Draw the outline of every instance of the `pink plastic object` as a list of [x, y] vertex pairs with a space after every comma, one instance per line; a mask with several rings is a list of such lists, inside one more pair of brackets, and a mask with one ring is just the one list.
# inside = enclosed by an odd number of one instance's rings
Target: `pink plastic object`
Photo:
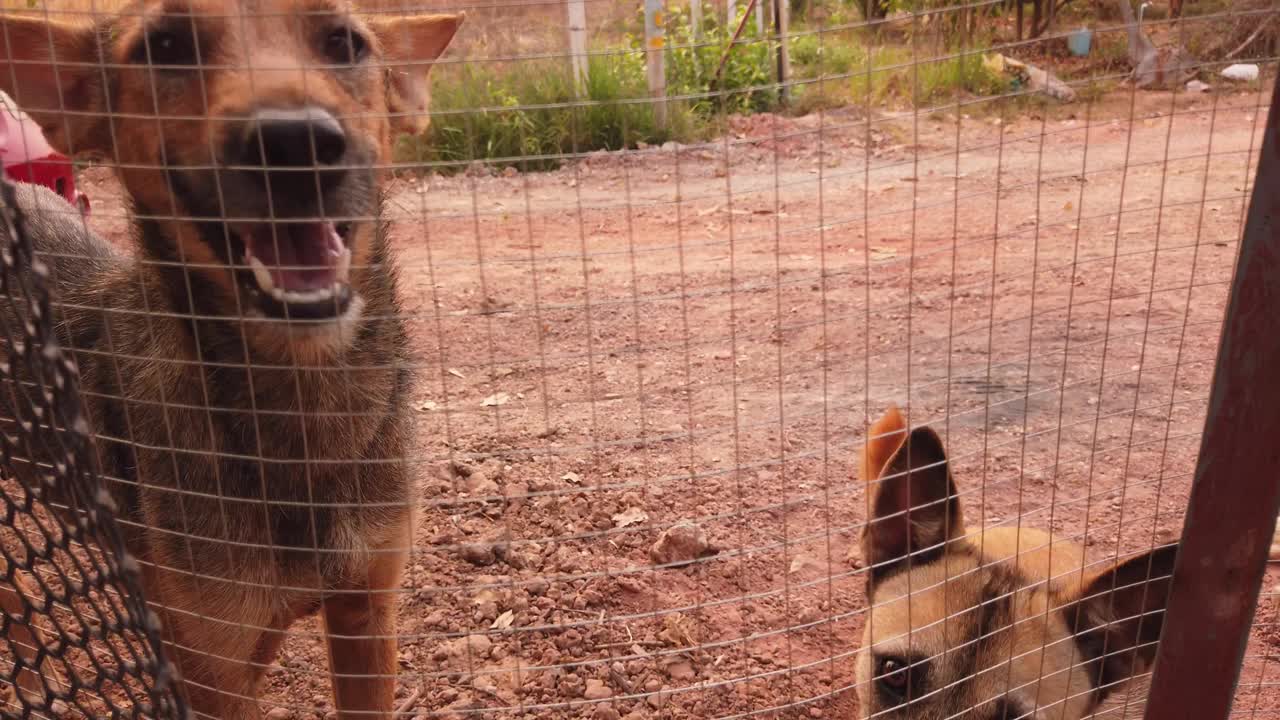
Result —
[[73, 166], [69, 158], [57, 152], [48, 144], [37, 124], [13, 102], [9, 96], [0, 91], [0, 158], [5, 176], [14, 181], [41, 184], [53, 190], [87, 216], [90, 206], [89, 199], [76, 189]]

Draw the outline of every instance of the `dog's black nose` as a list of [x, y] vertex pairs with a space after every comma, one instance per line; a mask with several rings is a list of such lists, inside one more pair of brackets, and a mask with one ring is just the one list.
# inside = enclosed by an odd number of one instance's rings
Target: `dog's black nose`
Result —
[[228, 142], [227, 158], [243, 177], [251, 178], [269, 188], [274, 213], [285, 213], [318, 203], [317, 192], [324, 194], [338, 187], [349, 174], [347, 159], [347, 138], [342, 126], [329, 111], [315, 107], [289, 108], [265, 108], [254, 111], [241, 128]]
[[336, 118], [326, 110], [313, 107], [288, 109], [265, 108], [255, 111], [250, 117], [240, 141], [239, 159], [242, 164], [272, 169], [326, 168], [340, 163], [346, 151], [346, 134]]

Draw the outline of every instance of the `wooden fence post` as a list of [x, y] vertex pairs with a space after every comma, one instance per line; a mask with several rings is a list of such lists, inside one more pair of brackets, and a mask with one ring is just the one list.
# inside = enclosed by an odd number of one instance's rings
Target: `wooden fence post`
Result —
[[[766, 0], [760, 0], [756, 3], [755, 10], [755, 17], [758, 36], [763, 39], [766, 34]], [[775, 0], [775, 5], [778, 2]], [[783, 0], [785, 2], [790, 0]]]
[[791, 76], [791, 66], [788, 45], [789, 23], [789, 0], [775, 0], [773, 4], [774, 16], [774, 23], [777, 36], [777, 78], [779, 85], [779, 98], [784, 105], [791, 101], [791, 90], [789, 83]]
[[690, 0], [689, 5], [689, 13], [691, 36], [696, 40], [702, 38], [702, 0]]
[[1280, 286], [1275, 279], [1280, 270], [1280, 84], [1278, 80], [1264, 132], [1255, 181], [1222, 330], [1200, 448], [1153, 671], [1146, 720], [1228, 718], [1231, 710], [1267, 563], [1280, 502], [1280, 443], [1280, 417], [1275, 408], [1280, 396], [1280, 312]]
[[726, 0], [726, 21], [725, 26], [730, 28], [735, 26], [737, 19], [737, 5], [736, 0]]
[[645, 11], [646, 57], [648, 85], [653, 104], [657, 125], [664, 130], [667, 126], [667, 114], [665, 64], [665, 15], [664, 0], [645, 0]]
[[570, 48], [576, 91], [580, 97], [586, 94], [589, 69], [589, 59], [587, 53], [587, 30], [585, 0], [567, 0], [568, 28]]

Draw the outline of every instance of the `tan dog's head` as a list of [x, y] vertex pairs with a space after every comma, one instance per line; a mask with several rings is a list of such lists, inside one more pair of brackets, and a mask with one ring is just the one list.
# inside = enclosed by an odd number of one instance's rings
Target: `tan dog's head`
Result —
[[892, 408], [870, 430], [861, 468], [868, 482], [871, 517], [861, 539], [868, 569], [869, 615], [857, 669], [861, 716], [921, 720], [1078, 720], [1127, 695], [1122, 690], [1131, 678], [1149, 672], [1160, 631], [1177, 546], [1166, 546], [1095, 573], [1083, 569], [1083, 549], [1039, 531], [996, 528], [966, 536], [960, 504], [940, 437], [927, 427], [909, 431], [896, 408]]
[[39, 122], [53, 146], [67, 153], [99, 155], [115, 164], [135, 206], [145, 259], [185, 271], [198, 313], [302, 321], [325, 334], [360, 312], [362, 279], [384, 260], [374, 234], [380, 171], [389, 162], [393, 131], [422, 131], [427, 122], [429, 68], [451, 41], [463, 18], [459, 15], [361, 16], [340, 0], [157, 0], [132, 3], [121, 11], [84, 24], [42, 13], [0, 16], [0, 86]]

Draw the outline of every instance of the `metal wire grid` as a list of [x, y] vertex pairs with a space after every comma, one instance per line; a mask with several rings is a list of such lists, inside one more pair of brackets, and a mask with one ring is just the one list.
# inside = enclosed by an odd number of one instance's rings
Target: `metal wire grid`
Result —
[[[866, 614], [864, 563], [855, 548], [866, 519], [866, 495], [852, 463], [870, 421], [891, 401], [909, 406], [912, 424], [930, 423], [945, 436], [970, 525], [1041, 526], [1085, 545], [1098, 564], [1175, 538], [1200, 428], [1221, 309], [1249, 187], [1264, 94], [1258, 89], [1194, 96], [1123, 91], [1078, 102], [1073, 115], [1008, 103], [1029, 90], [994, 98], [947, 94], [908, 112], [866, 107], [718, 119], [721, 131], [706, 140], [610, 153], [585, 152], [391, 163], [386, 205], [402, 278], [400, 316], [410, 330], [419, 434], [402, 460], [424, 487], [399, 608], [398, 711], [409, 716], [672, 717], [841, 716], [854, 711], [853, 664]], [[264, 701], [280, 717], [322, 715], [332, 708], [318, 623], [290, 627], [281, 656], [268, 670]], [[794, 89], [905, 71], [914, 85], [932, 63], [980, 54], [937, 48], [913, 32], [909, 58], [791, 82]], [[500, 6], [481, 7], [437, 74], [455, 65], [566, 60], [560, 49], [479, 54], [465, 36], [505, 22]], [[97, 194], [92, 225], [114, 241], [131, 221], [106, 163], [85, 173]], [[1268, 620], [1264, 610], [1236, 713], [1267, 713]], [[576, 123], [594, 103], [571, 100], [514, 108], [556, 111]], [[940, 14], [995, 7], [980, 3], [906, 15], [895, 23], [917, 29]], [[1262, 9], [1184, 18], [1179, 30], [1257, 16]], [[795, 30], [836, 44], [860, 22]], [[561, 162], [554, 172], [505, 174], [486, 167]], [[436, 121], [505, 109], [496, 106], [433, 110]], [[1004, 53], [1028, 52], [1056, 38], [997, 46]], [[1078, 90], [1124, 76], [1118, 69], [1075, 83]], [[153, 308], [109, 308], [114, 312], [165, 318]], [[673, 105], [718, 96], [669, 96]], [[172, 358], [173, 367], [217, 361]], [[349, 459], [307, 458], [310, 467]]]

